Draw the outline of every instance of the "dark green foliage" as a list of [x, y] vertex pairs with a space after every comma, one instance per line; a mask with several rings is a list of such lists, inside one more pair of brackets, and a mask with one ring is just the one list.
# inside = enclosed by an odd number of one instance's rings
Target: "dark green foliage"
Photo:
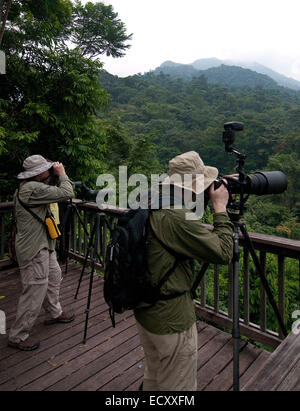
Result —
[[[16, 185], [15, 176], [20, 172], [23, 160], [29, 155], [39, 153], [50, 159], [63, 162], [69, 175], [76, 180], [82, 180], [91, 185], [95, 184], [97, 176], [107, 168], [105, 157], [109, 137], [103, 124], [97, 119], [96, 114], [106, 110], [110, 99], [99, 83], [99, 76], [102, 66], [99, 60], [88, 57], [109, 53], [115, 57], [119, 57], [128, 46], [125, 42], [131, 38], [125, 34], [125, 27], [109, 5], [87, 3], [84, 7], [77, 1], [75, 5], [69, 0], [51, 0], [43, 1], [20, 0], [13, 2], [1, 48], [5, 51], [7, 59], [7, 74], [0, 76], [0, 151], [1, 201], [11, 197]], [[99, 25], [95, 25], [95, 20], [102, 21]], [[71, 46], [70, 40], [74, 41], [76, 45]], [[92, 31], [94, 40], [91, 46]]]
[[80, 49], [85, 56], [93, 57], [99, 55], [99, 50], [101, 50], [101, 54], [105, 53], [107, 56], [120, 57], [124, 55], [124, 51], [128, 49], [129, 45], [124, 43], [128, 40], [131, 39], [132, 35], [127, 36], [125, 24], [122, 21], [118, 19], [118, 14], [114, 12], [112, 6], [101, 3], [96, 3], [88, 2], [84, 7], [78, 1], [73, 10], [74, 17], [71, 26], [72, 40]]
[[235, 172], [235, 159], [224, 151], [222, 140], [223, 123], [232, 120], [245, 122], [245, 130], [237, 134], [235, 145], [239, 150], [247, 155], [245, 171], [249, 173], [262, 170], [281, 170], [287, 175], [289, 183], [287, 192], [281, 195], [258, 198], [251, 197], [249, 201], [249, 211], [246, 215], [248, 226], [255, 231], [295, 238], [299, 238], [299, 188], [300, 174], [298, 168], [300, 153], [299, 141], [300, 127], [298, 119], [300, 107], [300, 93], [294, 91], [277, 87], [270, 89], [259, 87], [229, 87], [209, 84], [204, 75], [186, 82], [163, 74], [157, 75], [150, 73], [123, 78], [119, 78], [103, 72], [101, 76], [102, 85], [112, 96], [109, 116], [118, 116], [125, 132], [134, 140], [143, 135], [152, 135], [152, 141], [157, 147], [156, 157], [165, 171], [170, 158], [185, 151], [194, 150], [198, 151], [206, 164], [217, 166], [222, 174]]

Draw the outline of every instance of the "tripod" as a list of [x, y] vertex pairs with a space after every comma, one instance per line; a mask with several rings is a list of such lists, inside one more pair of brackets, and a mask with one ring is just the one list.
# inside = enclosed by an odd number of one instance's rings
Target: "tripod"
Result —
[[[239, 391], [239, 348], [240, 336], [239, 313], [239, 231], [243, 234], [246, 247], [248, 248], [252, 257], [257, 271], [259, 275], [265, 291], [276, 316], [280, 327], [284, 336], [287, 336], [287, 331], [285, 325], [275, 301], [273, 295], [258, 258], [244, 223], [240, 221], [239, 214], [235, 213], [229, 213], [229, 216], [234, 226], [234, 246], [232, 262], [233, 266], [233, 325], [232, 329], [233, 345], [233, 391]], [[201, 268], [196, 283], [200, 283], [210, 263], [204, 263]]]
[[[60, 242], [60, 258], [62, 258], [64, 253], [65, 261], [65, 274], [67, 274], [69, 258], [69, 245], [70, 247], [69, 241], [71, 234], [71, 223], [73, 220], [74, 213], [77, 216], [81, 226], [82, 226], [86, 235], [89, 236], [89, 234], [80, 214], [76, 205], [72, 201], [70, 198], [61, 228], [62, 234], [63, 232], [63, 237]], [[84, 205], [85, 200], [79, 203]]]
[[78, 294], [83, 276], [86, 268], [89, 255], [91, 252], [91, 268], [89, 286], [87, 305], [85, 312], [86, 315], [84, 331], [83, 344], [87, 343], [86, 342], [87, 330], [90, 308], [91, 298], [93, 285], [94, 273], [95, 269], [96, 257], [98, 257], [101, 265], [104, 266], [102, 261], [97, 251], [98, 245], [100, 239], [100, 250], [103, 249], [101, 233], [101, 222], [102, 218], [106, 223], [106, 217], [104, 213], [97, 212], [95, 222], [91, 231], [91, 232], [88, 244], [88, 248], [86, 253], [84, 262], [79, 280], [76, 292], [74, 298], [76, 301]]
[[[246, 202], [249, 197], [249, 194], [245, 196], [244, 190], [247, 177], [243, 170], [246, 157], [231, 146], [234, 140], [235, 131], [239, 131], [243, 130], [243, 123], [232, 122], [224, 124], [225, 130], [223, 134], [223, 140], [225, 144], [225, 150], [230, 153], [235, 155], [237, 159], [238, 184], [240, 189], [239, 194], [239, 202], [232, 198], [229, 186], [222, 180], [215, 183], [215, 190], [221, 183], [225, 185], [229, 193], [229, 200], [227, 206], [227, 212], [234, 226], [234, 244], [232, 261], [233, 269], [233, 324], [232, 328], [233, 346], [233, 391], [239, 391], [239, 348], [240, 336], [239, 313], [239, 232], [243, 234], [245, 245], [249, 250], [262, 283], [264, 289], [278, 321], [278, 323], [284, 336], [287, 336], [287, 331], [285, 325], [275, 301], [273, 295], [258, 258], [244, 223], [240, 219], [246, 209]], [[203, 263], [192, 291], [195, 294], [197, 286], [201, 281], [209, 265], [208, 263]], [[228, 181], [231, 177], [226, 177]]]

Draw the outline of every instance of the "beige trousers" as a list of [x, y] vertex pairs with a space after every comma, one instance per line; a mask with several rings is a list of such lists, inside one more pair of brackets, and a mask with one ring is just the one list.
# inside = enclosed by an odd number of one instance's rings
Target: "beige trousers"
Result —
[[143, 385], [143, 391], [197, 391], [197, 329], [195, 324], [189, 329], [181, 333], [165, 335], [159, 335], [151, 333], [146, 330], [137, 322], [138, 329], [145, 356], [145, 367]]
[[60, 317], [62, 310], [59, 300], [59, 295], [61, 280], [61, 269], [57, 261], [56, 255], [55, 251], [51, 251], [45, 248], [40, 251], [28, 265], [20, 268], [20, 272], [22, 285], [22, 293], [19, 299], [17, 310], [16, 320], [10, 330], [9, 336], [9, 340], [17, 343], [21, 341], [25, 341], [28, 337], [31, 330], [38, 317], [42, 307], [45, 309], [47, 319]]

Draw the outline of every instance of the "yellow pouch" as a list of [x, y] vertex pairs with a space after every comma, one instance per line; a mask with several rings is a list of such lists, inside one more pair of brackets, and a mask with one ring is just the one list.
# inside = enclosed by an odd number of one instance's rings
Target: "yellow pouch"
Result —
[[54, 239], [58, 238], [61, 234], [61, 233], [53, 216], [49, 215], [51, 216], [46, 216], [45, 221], [45, 223], [48, 235], [50, 239]]

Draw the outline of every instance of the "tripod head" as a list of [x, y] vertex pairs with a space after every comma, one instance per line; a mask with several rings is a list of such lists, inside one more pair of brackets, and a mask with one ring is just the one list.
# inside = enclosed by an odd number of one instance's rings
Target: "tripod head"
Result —
[[[267, 194], [282, 194], [287, 188], [288, 183], [286, 176], [280, 171], [259, 171], [252, 174], [246, 174], [243, 169], [245, 162], [246, 156], [238, 151], [232, 146], [235, 139], [235, 133], [244, 129], [243, 123], [235, 122], [229, 122], [224, 124], [223, 141], [225, 145], [225, 151], [236, 156], [237, 160], [237, 176], [231, 177], [226, 177], [227, 181], [226, 187], [229, 193], [229, 201], [227, 207], [228, 214], [229, 214], [233, 221], [238, 221], [246, 208], [246, 202], [250, 194], [258, 195], [259, 196]], [[215, 183], [215, 190], [220, 184], [224, 183], [220, 178]], [[232, 194], [239, 196], [239, 201], [237, 201], [236, 197], [232, 198]]]
[[228, 122], [224, 124], [224, 126], [225, 131], [223, 133], [223, 141], [225, 145], [225, 151], [226, 151], [233, 154], [237, 157], [238, 168], [237, 169], [238, 172], [242, 171], [245, 162], [246, 156], [238, 151], [234, 148], [232, 146], [235, 140], [235, 133], [243, 130], [244, 128], [244, 124], [240, 122]]
[[223, 141], [225, 145], [225, 150], [231, 153], [234, 149], [231, 147], [235, 140], [235, 132], [242, 131], [244, 128], [244, 124], [240, 122], [228, 122], [224, 124], [224, 128], [225, 130], [223, 133]]
[[[225, 151], [232, 154], [236, 156], [237, 160], [237, 166], [236, 170], [238, 174], [238, 180], [229, 177], [229, 184], [227, 188], [229, 192], [229, 201], [227, 207], [227, 211], [232, 221], [238, 221], [246, 208], [245, 204], [249, 196], [249, 194], [245, 199], [244, 194], [244, 187], [247, 183], [247, 176], [243, 169], [245, 163], [246, 155], [242, 154], [232, 146], [235, 140], [236, 132], [242, 131], [244, 128], [244, 124], [240, 122], [228, 122], [224, 124], [223, 141], [225, 145]], [[232, 197], [232, 193], [230, 187], [237, 183], [239, 184], [239, 189], [240, 201], [238, 201]]]

